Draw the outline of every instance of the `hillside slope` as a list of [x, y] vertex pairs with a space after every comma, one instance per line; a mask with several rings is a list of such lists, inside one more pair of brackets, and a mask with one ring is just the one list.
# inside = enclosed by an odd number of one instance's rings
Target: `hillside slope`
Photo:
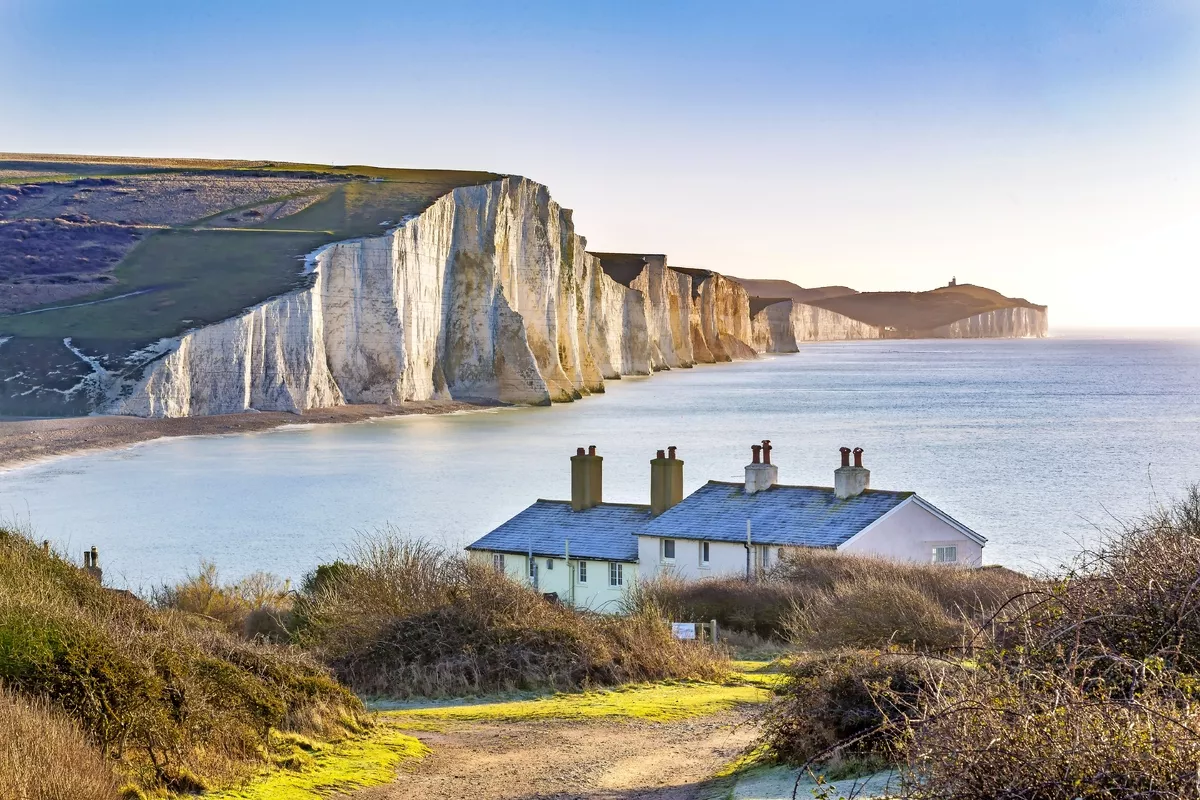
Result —
[[1006, 309], [1023, 309], [1044, 314], [1046, 307], [1034, 304], [1022, 298], [1011, 298], [984, 287], [967, 284], [944, 286], [927, 292], [869, 292], [812, 300], [811, 304], [836, 312], [872, 325], [883, 327], [904, 335], [930, 334], [938, 329], [975, 316]]

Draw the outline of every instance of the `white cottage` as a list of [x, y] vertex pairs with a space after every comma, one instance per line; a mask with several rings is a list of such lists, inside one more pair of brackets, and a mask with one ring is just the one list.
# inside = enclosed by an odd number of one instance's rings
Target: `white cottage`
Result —
[[668, 569], [680, 577], [695, 578], [716, 575], [751, 575], [772, 565], [788, 547], [815, 547], [917, 562], [980, 567], [986, 539], [912, 492], [869, 489], [870, 473], [862, 464], [862, 448], [853, 451], [841, 448], [842, 464], [834, 473], [834, 487], [791, 486], [777, 483], [778, 469], [771, 461], [771, 444], [767, 441], [753, 447], [752, 463], [746, 466], [744, 483], [712, 481], [637, 528], [639, 571], [646, 576]]
[[862, 464], [863, 449], [842, 448], [832, 487], [779, 485], [769, 440], [752, 447], [752, 462], [746, 466], [744, 482], [711, 481], [684, 499], [683, 464], [673, 447], [651, 459], [651, 501], [650, 505], [606, 503], [602, 500], [602, 459], [592, 447], [572, 457], [572, 501], [540, 500], [466, 548], [471, 555], [572, 605], [600, 611], [619, 611], [625, 589], [639, 578], [667, 572], [686, 578], [735, 575], [751, 577], [775, 563], [787, 548], [813, 547], [949, 566], [980, 567], [986, 539], [914, 493], [870, 489], [870, 472]]

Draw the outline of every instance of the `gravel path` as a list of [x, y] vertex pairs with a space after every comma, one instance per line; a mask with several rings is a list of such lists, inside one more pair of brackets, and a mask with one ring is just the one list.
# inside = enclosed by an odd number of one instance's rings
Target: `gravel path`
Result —
[[432, 748], [432, 754], [413, 764], [392, 784], [355, 793], [352, 800], [493, 800], [506, 799], [533, 800], [713, 800], [715, 790], [705, 782], [753, 742], [756, 732], [746, 713], [733, 711], [679, 722], [657, 723], [638, 721], [569, 721], [448, 723], [442, 731], [413, 733]]

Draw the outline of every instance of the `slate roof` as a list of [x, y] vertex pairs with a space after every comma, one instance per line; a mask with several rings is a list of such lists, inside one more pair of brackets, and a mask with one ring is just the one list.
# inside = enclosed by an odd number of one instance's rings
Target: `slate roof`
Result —
[[832, 488], [778, 485], [751, 495], [744, 494], [744, 483], [710, 481], [667, 511], [636, 528], [636, 534], [658, 537], [738, 542], [746, 542], [746, 519], [751, 521], [752, 541], [759, 544], [819, 547], [837, 547], [913, 495], [909, 492], [868, 490], [853, 498], [838, 500]]
[[571, 557], [605, 561], [637, 562], [638, 558], [637, 539], [633, 532], [651, 519], [649, 506], [632, 504], [603, 503], [582, 511], [573, 511], [570, 501], [539, 500], [470, 545], [466, 549], [522, 554], [529, 553], [531, 537], [534, 556], [546, 557], [563, 556], [565, 539], [569, 539]]

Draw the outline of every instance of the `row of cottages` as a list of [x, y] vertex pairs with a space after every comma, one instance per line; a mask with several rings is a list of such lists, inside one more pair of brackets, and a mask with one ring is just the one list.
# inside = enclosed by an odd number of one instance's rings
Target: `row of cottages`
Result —
[[841, 448], [841, 465], [834, 472], [833, 487], [779, 485], [777, 467], [771, 460], [770, 440], [752, 446], [752, 462], [745, 467], [745, 482], [710, 481], [688, 496], [683, 497], [683, 464], [673, 446], [650, 461], [651, 483], [650, 505], [602, 502], [603, 459], [593, 446], [571, 457], [572, 500], [539, 500], [468, 547], [470, 555], [575, 607], [618, 612], [624, 593], [639, 578], [667, 572], [689, 579], [713, 576], [755, 576], [774, 564], [787, 548], [814, 547], [920, 562], [972, 567], [981, 565], [986, 539], [912, 492], [869, 489], [870, 473], [862, 464], [863, 449]]

